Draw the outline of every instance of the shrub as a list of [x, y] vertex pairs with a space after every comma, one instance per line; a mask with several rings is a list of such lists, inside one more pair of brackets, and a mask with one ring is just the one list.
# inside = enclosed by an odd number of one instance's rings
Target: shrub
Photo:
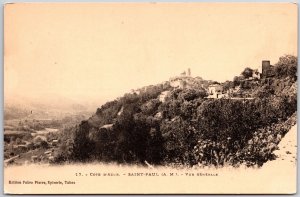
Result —
[[40, 147], [44, 149], [47, 149], [48, 147], [48, 143], [45, 141], [41, 141], [40, 143]]
[[73, 149], [73, 158], [77, 161], [81, 161], [83, 162], [91, 158], [92, 154], [93, 154], [94, 146], [95, 146], [93, 142], [88, 138], [88, 135], [90, 127], [88, 121], [82, 121], [80, 125], [79, 126], [78, 130], [75, 131], [75, 135]]

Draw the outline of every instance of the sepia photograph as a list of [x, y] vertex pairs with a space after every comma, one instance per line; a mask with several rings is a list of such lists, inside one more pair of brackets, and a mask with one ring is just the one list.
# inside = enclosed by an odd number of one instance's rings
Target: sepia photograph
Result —
[[298, 5], [294, 3], [169, 3], [165, 2], [141, 3], [103, 3], [9, 3], [4, 6], [4, 117], [3, 125], [4, 145], [4, 193], [9, 194], [294, 194], [297, 190], [297, 127]]

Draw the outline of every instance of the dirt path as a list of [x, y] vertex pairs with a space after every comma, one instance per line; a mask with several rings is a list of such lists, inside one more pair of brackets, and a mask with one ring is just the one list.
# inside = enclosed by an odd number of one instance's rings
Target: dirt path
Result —
[[275, 160], [267, 162], [263, 167], [263, 168], [268, 167], [276, 167], [285, 166], [285, 168], [289, 166], [292, 167], [296, 167], [297, 165], [297, 124], [293, 126], [292, 127], [290, 130], [284, 137], [281, 141], [278, 146], [279, 148], [279, 150], [274, 151], [274, 153], [278, 158]]

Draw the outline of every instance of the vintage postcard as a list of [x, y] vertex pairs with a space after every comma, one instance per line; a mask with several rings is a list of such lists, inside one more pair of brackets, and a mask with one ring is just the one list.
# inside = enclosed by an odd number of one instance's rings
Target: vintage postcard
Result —
[[297, 4], [293, 3], [9, 3], [4, 8], [4, 192], [8, 194], [292, 194], [296, 192], [297, 154]]

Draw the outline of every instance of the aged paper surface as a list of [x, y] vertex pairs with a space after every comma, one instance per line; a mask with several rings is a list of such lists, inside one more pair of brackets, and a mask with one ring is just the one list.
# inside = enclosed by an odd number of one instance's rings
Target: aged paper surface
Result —
[[10, 194], [241, 194], [291, 194], [296, 192], [297, 152], [297, 4], [289, 3], [12, 3], [4, 6], [4, 192]]

